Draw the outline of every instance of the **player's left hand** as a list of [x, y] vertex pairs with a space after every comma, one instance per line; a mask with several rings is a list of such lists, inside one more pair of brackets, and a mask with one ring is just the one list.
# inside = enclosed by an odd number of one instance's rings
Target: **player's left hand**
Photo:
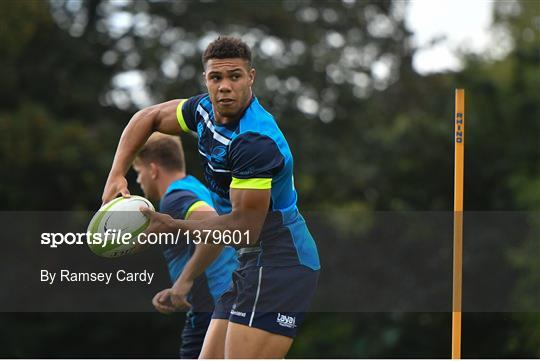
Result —
[[141, 207], [140, 210], [150, 221], [149, 225], [143, 233], [148, 234], [154, 233], [156, 234], [169, 232], [173, 232], [176, 230], [174, 226], [174, 219], [169, 215], [153, 211], [146, 207]]

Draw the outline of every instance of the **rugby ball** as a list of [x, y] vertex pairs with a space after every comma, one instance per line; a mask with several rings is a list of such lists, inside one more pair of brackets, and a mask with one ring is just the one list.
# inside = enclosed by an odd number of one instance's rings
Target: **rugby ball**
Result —
[[152, 203], [143, 197], [133, 195], [128, 198], [120, 197], [112, 200], [101, 207], [92, 218], [89, 224], [87, 232], [87, 243], [91, 251], [97, 255], [103, 257], [112, 258], [127, 255], [133, 252], [137, 244], [137, 235], [145, 231], [149, 224], [149, 220], [138, 210], [143, 206], [154, 210]]

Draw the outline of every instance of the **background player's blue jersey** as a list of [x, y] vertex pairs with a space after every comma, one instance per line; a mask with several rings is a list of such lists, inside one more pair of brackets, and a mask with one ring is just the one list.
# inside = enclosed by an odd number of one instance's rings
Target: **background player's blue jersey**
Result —
[[[193, 306], [192, 311], [212, 312], [216, 300], [231, 286], [231, 274], [238, 266], [235, 249], [225, 246], [219, 257], [207, 267], [204, 273], [195, 280], [188, 300]], [[213, 207], [211, 195], [207, 188], [195, 178], [189, 175], [184, 178], [174, 181], [167, 189], [159, 204], [159, 211], [168, 214], [177, 219], [185, 219], [203, 202]], [[171, 245], [163, 244], [162, 248], [168, 267], [170, 276], [173, 283], [176, 281], [195, 249], [195, 244], [188, 245], [181, 239], [178, 244]]]
[[297, 194], [294, 188], [293, 177], [293, 158], [286, 140], [272, 116], [259, 103], [256, 97], [252, 98], [250, 104], [238, 121], [232, 124], [221, 125], [215, 121], [212, 105], [207, 93], [181, 101], [177, 109], [177, 118], [183, 130], [196, 132], [198, 136], [198, 148], [204, 168], [204, 177], [210, 190], [214, 205], [219, 214], [225, 214], [231, 211], [229, 192], [230, 188], [250, 189], [271, 189], [271, 200], [268, 214], [259, 239], [260, 252], [244, 255], [239, 259], [243, 266], [255, 265], [260, 266], [281, 266], [304, 265], [314, 270], [320, 269], [320, 265], [316, 245], [297, 207]]

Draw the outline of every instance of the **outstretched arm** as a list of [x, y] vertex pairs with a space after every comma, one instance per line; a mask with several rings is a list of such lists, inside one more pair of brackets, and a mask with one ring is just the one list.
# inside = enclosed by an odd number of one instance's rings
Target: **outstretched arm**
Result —
[[145, 233], [156, 233], [175, 232], [179, 229], [186, 231], [202, 231], [209, 230], [222, 232], [227, 230], [230, 231], [238, 230], [244, 235], [246, 231], [249, 237], [242, 237], [241, 242], [237, 245], [254, 246], [257, 242], [269, 208], [271, 193], [271, 189], [230, 189], [230, 196], [232, 205], [232, 209], [231, 213], [224, 215], [206, 218], [201, 220], [177, 220], [167, 215], [151, 211], [147, 207], [140, 210], [149, 218], [151, 222]]
[[123, 196], [129, 196], [129, 193], [125, 176], [137, 153], [153, 132], [159, 132], [169, 134], [180, 134], [181, 128], [176, 117], [176, 110], [180, 100], [176, 99], [142, 109], [133, 116], [124, 130], [121, 136], [107, 181], [105, 185], [102, 197], [102, 202], [105, 203], [111, 200], [119, 194]]

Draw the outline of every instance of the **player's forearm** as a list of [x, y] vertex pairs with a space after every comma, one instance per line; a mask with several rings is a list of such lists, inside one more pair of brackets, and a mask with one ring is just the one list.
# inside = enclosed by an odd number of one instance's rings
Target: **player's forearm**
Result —
[[149, 107], [139, 111], [132, 117], [122, 134], [119, 142], [110, 172], [110, 176], [114, 176], [118, 175], [123, 176], [127, 173], [137, 153], [146, 141], [155, 130], [155, 125], [159, 111], [158, 107]]
[[194, 253], [184, 268], [179, 278], [176, 283], [188, 281], [194, 281], [198, 276], [202, 274], [207, 267], [219, 256], [223, 248], [223, 245], [207, 244], [201, 244], [197, 245]]
[[[244, 212], [240, 213], [234, 211], [228, 214], [195, 221], [175, 220], [171, 227], [175, 230], [180, 229], [184, 231], [199, 231], [203, 232], [208, 230], [220, 232], [222, 235], [226, 231], [230, 232], [239, 231], [241, 235], [240, 239], [236, 239], [234, 245], [251, 246], [257, 243], [266, 215], [265, 213]], [[222, 240], [218, 240], [214, 236], [211, 241], [213, 244], [224, 244], [225, 237], [220, 237]]]

